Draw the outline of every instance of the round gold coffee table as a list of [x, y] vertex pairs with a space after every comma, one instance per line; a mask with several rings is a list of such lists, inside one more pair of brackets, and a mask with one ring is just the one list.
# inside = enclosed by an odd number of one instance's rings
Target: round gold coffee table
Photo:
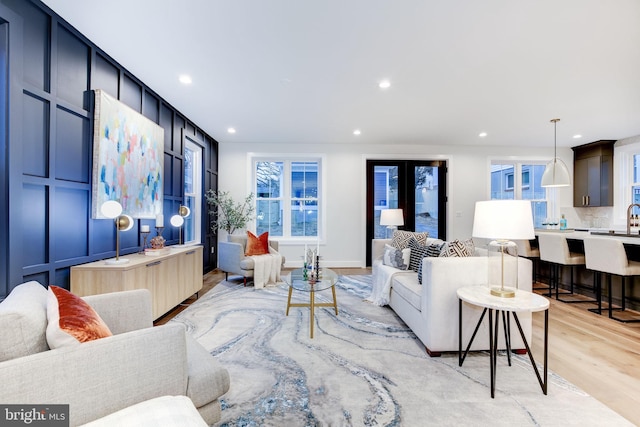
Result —
[[[304, 278], [302, 269], [293, 270], [289, 275], [285, 276], [284, 280], [289, 286], [288, 299], [286, 311], [288, 317], [290, 307], [310, 307], [310, 338], [313, 338], [314, 326], [314, 311], [315, 307], [333, 307], [337, 316], [338, 314], [335, 286], [338, 280], [338, 276], [333, 270], [326, 268], [321, 268], [321, 279], [312, 284]], [[333, 302], [319, 303], [315, 301], [315, 292], [326, 290], [330, 288], [332, 289]], [[309, 293], [309, 303], [291, 303], [291, 297], [294, 289], [300, 291]]]

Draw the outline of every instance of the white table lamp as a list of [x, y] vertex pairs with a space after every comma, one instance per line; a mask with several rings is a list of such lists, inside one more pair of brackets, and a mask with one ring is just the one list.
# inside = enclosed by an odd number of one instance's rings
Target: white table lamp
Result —
[[404, 225], [403, 210], [401, 209], [386, 209], [381, 211], [380, 224], [382, 226], [387, 226], [387, 234], [391, 230], [397, 229], [397, 226], [401, 226]]
[[518, 262], [517, 245], [511, 240], [529, 240], [535, 238], [530, 200], [492, 200], [476, 202], [472, 236], [478, 238], [493, 239], [488, 246], [489, 267], [488, 276], [488, 282], [492, 295], [503, 297], [514, 297], [518, 284]]

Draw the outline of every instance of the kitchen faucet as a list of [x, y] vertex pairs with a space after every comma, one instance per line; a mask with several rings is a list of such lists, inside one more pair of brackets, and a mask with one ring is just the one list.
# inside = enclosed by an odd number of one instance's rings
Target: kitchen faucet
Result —
[[640, 208], [640, 204], [636, 203], [632, 204], [631, 203], [627, 209], [627, 221], [626, 234], [629, 235], [630, 235], [631, 224], [632, 220], [631, 219], [631, 211], [634, 206]]

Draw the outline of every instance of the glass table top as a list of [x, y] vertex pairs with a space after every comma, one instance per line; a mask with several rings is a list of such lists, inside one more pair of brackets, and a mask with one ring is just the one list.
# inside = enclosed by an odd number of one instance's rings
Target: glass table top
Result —
[[329, 288], [334, 285], [338, 280], [338, 275], [333, 270], [326, 268], [321, 268], [320, 280], [319, 280], [313, 285], [308, 282], [308, 280], [304, 280], [303, 269], [294, 269], [288, 276], [287, 274], [284, 278], [285, 282], [291, 287], [296, 290], [309, 292], [314, 291], [321, 291]]

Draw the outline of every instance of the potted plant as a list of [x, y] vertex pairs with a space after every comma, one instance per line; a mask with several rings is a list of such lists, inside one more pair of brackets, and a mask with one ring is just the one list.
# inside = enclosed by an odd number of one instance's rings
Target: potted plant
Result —
[[212, 226], [212, 230], [215, 234], [218, 229], [222, 229], [231, 235], [235, 230], [245, 228], [247, 223], [253, 218], [255, 210], [253, 202], [254, 194], [250, 193], [242, 202], [235, 202], [228, 191], [216, 191], [209, 189], [205, 195], [206, 201], [210, 208], [209, 213], [214, 219]]

